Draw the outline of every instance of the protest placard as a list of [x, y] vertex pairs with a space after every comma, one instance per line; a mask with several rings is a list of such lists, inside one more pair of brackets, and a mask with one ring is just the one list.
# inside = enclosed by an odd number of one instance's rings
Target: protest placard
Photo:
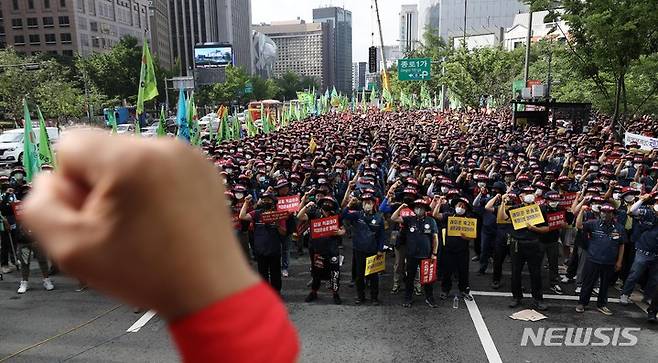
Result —
[[385, 269], [385, 255], [379, 256], [380, 255], [375, 255], [370, 257], [366, 258], [365, 272], [365, 276], [384, 271]]
[[565, 222], [566, 212], [564, 211], [561, 211], [553, 213], [547, 214], [547, 218], [550, 230], [555, 230], [559, 229], [563, 222]]
[[545, 222], [540, 208], [538, 204], [532, 204], [527, 206], [510, 210], [509, 213], [513, 226], [515, 230], [526, 228], [528, 224], [529, 224], [534, 226]]
[[339, 228], [339, 224], [338, 215], [324, 218], [317, 219], [311, 220], [311, 226], [310, 224], [311, 232], [311, 238], [315, 239], [333, 236]]
[[421, 285], [425, 285], [433, 283], [437, 280], [437, 260], [433, 259], [425, 259], [421, 260], [420, 271], [420, 281]]
[[294, 196], [279, 197], [277, 203], [277, 211], [283, 211], [295, 213], [299, 211], [300, 207], [300, 199], [299, 195], [292, 195]]
[[455, 217], [448, 217], [447, 236], [461, 237], [463, 233], [467, 237], [465, 238], [474, 239], [477, 237], [476, 228], [477, 230], [477, 219], [473, 218]]

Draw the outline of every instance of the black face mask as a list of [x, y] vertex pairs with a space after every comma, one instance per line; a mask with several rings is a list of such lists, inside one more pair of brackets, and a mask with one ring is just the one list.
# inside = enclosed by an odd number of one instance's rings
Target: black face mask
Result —
[[414, 199], [412, 198], [403, 198], [403, 202], [408, 205], [411, 205], [414, 201]]
[[270, 210], [274, 208], [274, 204], [273, 203], [265, 202], [263, 203], [262, 204], [262, 208], [266, 210]]
[[333, 206], [331, 205], [326, 204], [321, 206], [322, 210], [327, 211], [325, 212], [330, 212], [334, 210]]

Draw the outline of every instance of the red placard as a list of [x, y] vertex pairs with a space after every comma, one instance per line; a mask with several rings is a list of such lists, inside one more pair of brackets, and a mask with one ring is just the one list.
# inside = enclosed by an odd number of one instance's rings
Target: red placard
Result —
[[277, 204], [277, 211], [295, 212], [295, 213], [299, 211], [300, 207], [300, 195], [292, 195], [294, 196], [279, 197]]
[[549, 225], [549, 229], [551, 230], [555, 230], [559, 229], [562, 223], [565, 222], [565, 218], [566, 214], [565, 211], [559, 211], [561, 212], [551, 213], [547, 215], [547, 221]]
[[289, 214], [287, 211], [272, 211], [270, 212], [266, 212], [261, 215], [261, 222], [267, 224], [277, 222], [284, 219], [288, 218]]
[[17, 201], [13, 203], [12, 202], [11, 208], [12, 206], [12, 209], [16, 218], [18, 218], [21, 216], [22, 212], [22, 203], [21, 201]]
[[560, 208], [565, 209], [570, 208], [573, 202], [576, 198], [578, 193], [574, 192], [567, 192], [562, 195], [562, 199], [559, 203]]
[[405, 217], [415, 216], [415, 213], [409, 208], [405, 208], [400, 211], [400, 217], [404, 218]]
[[425, 259], [421, 260], [420, 271], [420, 281], [421, 285], [425, 285], [433, 283], [437, 280], [437, 260], [431, 259]]
[[311, 226], [310, 224], [311, 232], [311, 238], [315, 239], [327, 237], [334, 236], [336, 232], [339, 228], [339, 224], [338, 215], [319, 219], [311, 220]]

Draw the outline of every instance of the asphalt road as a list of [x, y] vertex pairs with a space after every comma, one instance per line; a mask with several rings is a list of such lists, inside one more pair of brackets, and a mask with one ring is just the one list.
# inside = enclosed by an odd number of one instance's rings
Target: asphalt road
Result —
[[[605, 362], [655, 361], [657, 355], [658, 326], [650, 326], [645, 321], [646, 314], [636, 305], [624, 307], [616, 303], [609, 304], [615, 315], [608, 318], [592, 309], [580, 315], [574, 312], [575, 303], [572, 295], [547, 300], [550, 309], [544, 314], [549, 318], [538, 322], [522, 322], [507, 317], [517, 311], [508, 308], [509, 296], [483, 296], [483, 294], [503, 295], [509, 289], [509, 264], [507, 264], [503, 287], [495, 292], [489, 288], [490, 275], [480, 276], [471, 273], [471, 284], [476, 300], [468, 306], [461, 300], [457, 309], [453, 309], [453, 300], [440, 301], [438, 310], [427, 307], [419, 296], [411, 309], [401, 308], [402, 294], [390, 295], [392, 257], [381, 282], [382, 306], [354, 305], [355, 289], [349, 287], [351, 254], [346, 247], [341, 290], [343, 305], [333, 305], [330, 292], [323, 287], [318, 301], [308, 304], [303, 301], [308, 291], [306, 285], [310, 278], [307, 257], [292, 258], [291, 277], [284, 279], [283, 295], [302, 342], [301, 362], [484, 362], [488, 361], [517, 362]], [[124, 306], [91, 290], [76, 293], [77, 282], [62, 276], [54, 276], [55, 290], [47, 293], [41, 286], [38, 269], [35, 264], [30, 290], [23, 296], [16, 295], [19, 278], [17, 273], [6, 275], [4, 281], [0, 281], [0, 361], [14, 354], [7, 362], [176, 362], [178, 357], [167, 334], [166, 324], [156, 315], [137, 333], [126, 333], [126, 329], [143, 315], [134, 313], [132, 307]], [[553, 347], [521, 346], [523, 330], [527, 328], [572, 328], [576, 327], [639, 328], [637, 345], [630, 347], [613, 346]], [[618, 292], [613, 290], [610, 297], [618, 298]], [[573, 284], [564, 288], [572, 294]], [[473, 262], [471, 272], [478, 268]], [[438, 286], [434, 288], [438, 299]], [[529, 280], [523, 284], [529, 288]]]

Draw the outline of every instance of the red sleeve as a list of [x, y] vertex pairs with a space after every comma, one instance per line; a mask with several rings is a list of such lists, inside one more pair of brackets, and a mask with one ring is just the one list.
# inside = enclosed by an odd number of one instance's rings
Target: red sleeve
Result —
[[266, 283], [262, 282], [186, 317], [170, 324], [169, 328], [184, 362], [190, 363], [203, 362], [258, 362], [287, 363], [296, 361], [300, 349], [296, 330], [288, 317], [286, 309], [280, 299]]

